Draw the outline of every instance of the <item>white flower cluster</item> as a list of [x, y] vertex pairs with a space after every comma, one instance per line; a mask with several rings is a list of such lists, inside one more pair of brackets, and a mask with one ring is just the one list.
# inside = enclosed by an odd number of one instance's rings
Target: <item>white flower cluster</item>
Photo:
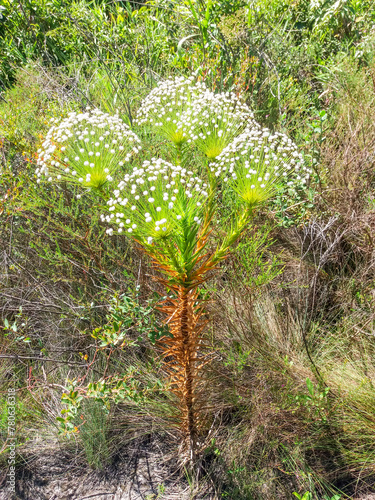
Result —
[[158, 128], [161, 133], [177, 145], [183, 144], [188, 139], [179, 125], [183, 112], [190, 106], [192, 101], [203, 93], [206, 89], [205, 85], [199, 82], [195, 82], [195, 78], [175, 77], [159, 82], [158, 86], [152, 90], [142, 102], [137, 114], [136, 124], [141, 125], [148, 124]]
[[[101, 214], [101, 221], [111, 224], [117, 224], [117, 233], [125, 231], [143, 243], [149, 245], [155, 240], [178, 235], [182, 233], [187, 226], [190, 230], [198, 227], [201, 221], [203, 206], [208, 196], [206, 184], [191, 171], [188, 171], [180, 166], [175, 166], [161, 159], [154, 158], [150, 161], [145, 161], [141, 168], [135, 168], [131, 174], [126, 174], [114, 192], [114, 196], [108, 201], [109, 214]], [[106, 230], [109, 235], [113, 234], [113, 227]]]
[[117, 115], [113, 116], [96, 109], [91, 112], [88, 108], [84, 113], [71, 112], [64, 120], [52, 119], [53, 125], [49, 131], [44, 142], [38, 152], [38, 159], [36, 173], [39, 183], [41, 176], [45, 176], [49, 181], [56, 180], [66, 180], [71, 182], [80, 183], [84, 186], [97, 188], [112, 180], [112, 176], [117, 169], [130, 159], [131, 155], [140, 151], [140, 139]]
[[206, 155], [209, 160], [214, 160], [231, 141], [240, 134], [248, 127], [256, 129], [261, 127], [254, 121], [254, 116], [249, 107], [245, 104], [233, 93], [224, 93], [216, 94], [207, 90], [191, 102], [191, 105], [183, 114], [179, 125], [188, 138], [188, 142], [194, 142], [197, 147]]
[[227, 145], [247, 127], [259, 127], [254, 120], [254, 116], [249, 107], [245, 104], [233, 93], [224, 93], [216, 94], [207, 89], [203, 83], [195, 82], [194, 77], [187, 78], [177, 77], [159, 83], [157, 87], [144, 99], [138, 111], [137, 120], [138, 125], [147, 124], [159, 128], [160, 133], [179, 146], [184, 143], [193, 143], [211, 160], [215, 159]]
[[245, 130], [242, 134], [234, 139], [210, 165], [210, 169], [214, 176], [221, 179], [225, 183], [229, 182], [244, 202], [254, 205], [268, 199], [274, 192], [276, 188], [283, 188], [294, 189], [298, 186], [303, 186], [308, 181], [311, 171], [304, 163], [303, 158], [296, 146], [288, 137], [281, 133], [272, 133], [267, 129], [249, 129]]

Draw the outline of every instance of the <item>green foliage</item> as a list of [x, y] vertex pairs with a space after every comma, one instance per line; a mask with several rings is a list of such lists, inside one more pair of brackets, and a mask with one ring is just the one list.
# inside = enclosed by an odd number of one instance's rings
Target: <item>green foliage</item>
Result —
[[25, 343], [30, 343], [31, 339], [25, 335], [22, 335], [23, 332], [27, 330], [27, 318], [22, 312], [22, 306], [19, 311], [15, 316], [13, 322], [9, 322], [7, 318], [4, 318], [3, 322], [3, 326], [0, 324], [0, 329], [2, 329], [4, 333], [4, 337], [11, 337], [16, 342], [21, 341]]
[[111, 455], [111, 450], [109, 438], [109, 417], [108, 413], [102, 403], [91, 399], [85, 399], [80, 410], [82, 413], [79, 418], [81, 422], [79, 425], [79, 436], [83, 443], [86, 456], [89, 465], [97, 469], [103, 469], [108, 462]]
[[[35, 408], [30, 408], [28, 401], [23, 400], [19, 397], [16, 398], [15, 413], [15, 420], [18, 430], [24, 431], [22, 424], [28, 422], [30, 425], [35, 419], [35, 415], [36, 411]], [[0, 432], [5, 436], [7, 435], [8, 421], [8, 402], [6, 397], [2, 397], [0, 400]], [[18, 443], [20, 445], [22, 444]]]
[[293, 492], [293, 495], [300, 500], [312, 500], [312, 494], [310, 492], [306, 492], [302, 495], [299, 494], [295, 492]]
[[297, 405], [305, 407], [309, 412], [324, 423], [328, 422], [327, 421], [327, 415], [329, 408], [329, 402], [327, 397], [330, 389], [329, 387], [315, 387], [310, 378], [306, 378], [306, 384], [308, 391], [308, 395], [304, 394], [300, 394], [294, 397]]
[[[297, 499], [302, 500], [313, 500], [313, 498], [312, 493], [308, 492], [306, 492], [302, 495], [297, 493], [298, 492], [293, 492], [293, 494]], [[342, 498], [341, 495], [334, 495], [331, 497], [324, 495], [323, 500], [339, 500]]]
[[252, 288], [256, 289], [271, 282], [274, 279], [282, 272], [282, 267], [281, 256], [272, 254], [267, 255], [267, 249], [271, 246], [273, 242], [271, 234], [272, 228], [264, 226], [259, 228], [255, 231], [248, 235], [248, 237], [240, 242], [237, 248], [236, 253], [241, 262], [241, 268], [246, 273], [243, 279], [244, 284]]
[[321, 158], [322, 147], [326, 138], [325, 133], [327, 132], [329, 125], [326, 124], [328, 118], [326, 110], [321, 110], [323, 111], [318, 112], [315, 119], [313, 119], [309, 125], [310, 130], [305, 139], [306, 143], [309, 147], [312, 163], [315, 168], [320, 164]]
[[79, 38], [73, 37], [70, 44], [66, 41], [71, 37], [66, 37], [68, 24], [66, 21], [64, 3], [59, 1], [46, 2], [38, 0], [31, 0], [21, 4], [15, 0], [5, 0], [2, 11], [2, 21], [0, 30], [1, 56], [1, 66], [2, 70], [0, 75], [1, 81], [5, 85], [13, 82], [14, 76], [14, 69], [25, 64], [29, 58], [37, 58], [41, 57], [48, 63], [56, 65], [67, 62], [74, 49], [79, 43]]
[[146, 500], [162, 500], [163, 496], [163, 495], [166, 491], [166, 488], [163, 483], [157, 485], [157, 494], [154, 494], [146, 495]]
[[[99, 347], [129, 347], [136, 346], [137, 342], [141, 341], [143, 336], [147, 336], [152, 344], [153, 344], [162, 337], [170, 335], [167, 325], [158, 325], [155, 316], [155, 300], [149, 299], [144, 306], [139, 302], [139, 289], [136, 289], [134, 296], [123, 294], [117, 297], [112, 298], [107, 317], [107, 322], [105, 326], [96, 328], [91, 334], [92, 337], [100, 342]], [[132, 335], [137, 334], [138, 338], [132, 341]]]
[[18, 83], [4, 94], [4, 102], [1, 103], [0, 110], [0, 135], [2, 142], [2, 147], [11, 152], [10, 159], [16, 153], [23, 153], [26, 161], [30, 162], [35, 154], [35, 145], [39, 138], [42, 132], [46, 130], [49, 124], [49, 119], [54, 113], [53, 109], [45, 94], [42, 93], [36, 72], [34, 68], [30, 67], [22, 71], [18, 71], [15, 76]]
[[75, 388], [75, 382], [72, 382], [70, 389], [67, 393], [62, 393], [61, 402], [67, 407], [61, 410], [62, 417], [58, 416], [56, 420], [59, 424], [60, 428], [60, 432], [69, 437], [73, 432], [77, 432], [78, 428], [75, 424], [83, 397], [78, 395], [78, 391]]
[[139, 363], [137, 366], [129, 366], [119, 374], [111, 375], [107, 377], [91, 382], [86, 386], [76, 380], [71, 381], [66, 392], [62, 394], [61, 401], [65, 407], [61, 410], [61, 416], [56, 417], [59, 427], [59, 433], [64, 436], [69, 438], [73, 435], [80, 432], [80, 428], [83, 423], [80, 416], [82, 407], [87, 401], [92, 400], [100, 404], [100, 412], [108, 413], [111, 407], [111, 402], [117, 404], [122, 401], [131, 402], [141, 406], [152, 400], [153, 395], [165, 391], [165, 385], [158, 379], [147, 377], [149, 371]]
[[[67, 436], [80, 431], [82, 423], [78, 418], [79, 414], [86, 404], [91, 407], [86, 401], [93, 400], [101, 404], [101, 411], [108, 411], [110, 407], [110, 401], [118, 402], [124, 400], [132, 401], [138, 404], [144, 403], [153, 393], [163, 390], [163, 386], [159, 380], [152, 381], [142, 380], [142, 371], [146, 374], [145, 368], [139, 365], [129, 366], [120, 374], [112, 375], [102, 379], [90, 382], [87, 386], [80, 384], [76, 380], [70, 382], [67, 392], [63, 394], [61, 401], [67, 407], [62, 410], [62, 416], [57, 418], [61, 433]], [[96, 328], [90, 334], [98, 343], [98, 351], [103, 350], [108, 353], [107, 365], [113, 351], [117, 349], [135, 349], [142, 341], [142, 336], [147, 335], [153, 345], [161, 336], [169, 336], [167, 326], [157, 326], [155, 319], [155, 310], [150, 299], [145, 306], [139, 303], [139, 291], [137, 289], [134, 295], [122, 294], [112, 298], [108, 313], [106, 317], [107, 322], [104, 326]], [[88, 361], [88, 356], [80, 353], [82, 360]]]

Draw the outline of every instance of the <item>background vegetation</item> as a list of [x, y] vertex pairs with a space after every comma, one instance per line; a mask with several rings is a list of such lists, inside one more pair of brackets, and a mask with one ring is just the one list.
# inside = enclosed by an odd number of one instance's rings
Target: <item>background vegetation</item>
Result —
[[[241, 93], [262, 125], [287, 133], [297, 143], [314, 170], [308, 202], [287, 209], [279, 199], [271, 212], [261, 214], [206, 289], [210, 313], [209, 342], [213, 356], [206, 375], [211, 381], [208, 397], [214, 416], [202, 477], [196, 482], [181, 473], [194, 498], [227, 498], [231, 499], [356, 498], [375, 491], [375, 363], [374, 314], [375, 288], [374, 261], [375, 195], [375, 8], [371, 0], [255, 0], [251, 1], [155, 0], [143, 3], [123, 1], [4, 0], [0, 8], [0, 294], [0, 382], [3, 395], [10, 385], [17, 387], [18, 461], [23, 465], [36, 439], [45, 436], [61, 441], [85, 466], [103, 470], [117, 461], [120, 449], [136, 439], [167, 443], [166, 462], [177, 452], [170, 416], [173, 403], [164, 389], [163, 374], [153, 342], [161, 321], [154, 306], [159, 300], [157, 283], [152, 280], [153, 272], [135, 246], [122, 236], [108, 238], [99, 219], [98, 201], [88, 196], [74, 200], [74, 189], [35, 184], [35, 154], [53, 118], [88, 105], [119, 114], [131, 126], [140, 101], [158, 81], [171, 75], [196, 75], [212, 89]], [[72, 390], [72, 381], [112, 380], [123, 373], [129, 382], [111, 398], [95, 385], [96, 399], [84, 400], [78, 412], [62, 394]], [[5, 468], [7, 452], [6, 397], [0, 398], [0, 432], [4, 438], [0, 459]], [[67, 422], [79, 430], [73, 445], [63, 436]], [[102, 331], [113, 333], [113, 342], [103, 347], [99, 338]], [[116, 342], [120, 327], [127, 331], [127, 344]], [[160, 150], [158, 139], [150, 136], [151, 149]], [[168, 485], [162, 486], [159, 498], [168, 498]]]

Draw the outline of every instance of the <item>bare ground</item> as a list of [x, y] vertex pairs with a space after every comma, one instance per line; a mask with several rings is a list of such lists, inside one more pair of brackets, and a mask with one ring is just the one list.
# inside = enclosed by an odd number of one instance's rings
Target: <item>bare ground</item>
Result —
[[0, 472], [0, 500], [84, 500], [88, 499], [99, 500], [161, 500], [214, 499], [215, 495], [208, 493], [193, 495], [188, 483], [182, 479], [182, 475], [178, 471], [177, 465], [165, 460], [163, 451], [157, 443], [146, 443], [141, 440], [135, 441], [128, 445], [116, 455], [114, 462], [102, 470], [93, 470], [79, 460], [72, 451], [62, 447], [56, 441], [43, 442], [43, 448], [38, 451], [31, 445], [26, 446], [22, 456], [23, 462], [17, 466], [16, 495], [12, 497], [6, 490], [6, 472]]

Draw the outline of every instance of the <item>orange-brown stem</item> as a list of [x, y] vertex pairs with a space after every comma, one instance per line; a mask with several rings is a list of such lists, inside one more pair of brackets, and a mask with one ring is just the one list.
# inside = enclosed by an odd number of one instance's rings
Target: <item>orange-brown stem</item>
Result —
[[207, 323], [202, 317], [203, 310], [198, 300], [196, 288], [192, 290], [180, 285], [174, 287], [175, 297], [170, 297], [159, 307], [167, 316], [166, 322], [172, 336], [161, 339], [161, 345], [166, 363], [166, 369], [170, 377], [172, 390], [178, 398], [179, 412], [179, 426], [183, 433], [185, 449], [189, 450], [190, 459], [193, 463], [196, 457], [197, 443], [198, 436], [202, 429], [203, 418], [202, 414], [203, 404], [201, 396], [203, 389], [203, 383], [201, 372], [206, 360], [202, 351], [205, 347], [201, 335]]
[[190, 443], [191, 460], [194, 461], [195, 457], [197, 431], [194, 408], [193, 379], [194, 366], [193, 365], [196, 355], [195, 348], [191, 345], [189, 331], [189, 300], [187, 291], [182, 288], [180, 298], [181, 304], [181, 315], [180, 328], [182, 343], [183, 359], [185, 360], [183, 368], [184, 372], [184, 396], [187, 418], [188, 435]]

